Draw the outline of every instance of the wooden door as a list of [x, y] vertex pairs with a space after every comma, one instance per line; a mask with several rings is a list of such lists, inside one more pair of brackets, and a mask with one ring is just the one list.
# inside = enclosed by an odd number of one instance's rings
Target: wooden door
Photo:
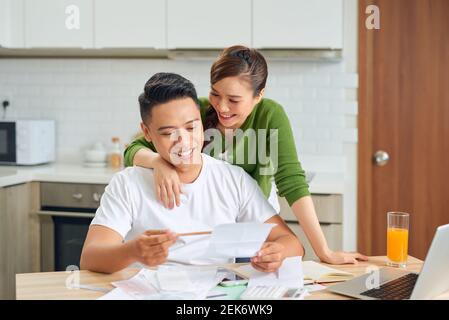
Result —
[[[449, 0], [359, 0], [359, 72], [360, 76], [359, 99], [358, 204], [358, 250], [370, 255], [386, 255], [386, 211], [403, 211], [411, 213], [410, 225], [409, 254], [424, 259], [437, 226], [449, 223], [449, 137]], [[380, 30], [369, 30], [365, 27], [366, 7], [372, 4], [380, 8]], [[385, 150], [391, 158], [385, 166], [376, 166], [373, 161], [373, 154], [379, 150]]]

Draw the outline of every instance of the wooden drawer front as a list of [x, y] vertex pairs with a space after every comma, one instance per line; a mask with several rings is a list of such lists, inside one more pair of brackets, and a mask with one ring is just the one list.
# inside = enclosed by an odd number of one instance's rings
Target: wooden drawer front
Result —
[[[342, 223], [342, 195], [312, 195], [312, 197], [315, 207], [318, 219], [322, 223]], [[280, 205], [280, 214], [282, 218], [286, 221], [297, 221], [296, 217], [289, 206], [285, 198], [278, 197]]]
[[[342, 224], [321, 224], [322, 229], [329, 246], [333, 250], [342, 250]], [[288, 225], [293, 232], [294, 232], [301, 242], [305, 249], [306, 253], [302, 260], [318, 260], [318, 258], [315, 254], [304, 232], [298, 223], [288, 223]]]
[[84, 208], [97, 208], [100, 203], [100, 196], [104, 193], [105, 185], [91, 184], [63, 183], [46, 183], [41, 183], [41, 206], [67, 207]]

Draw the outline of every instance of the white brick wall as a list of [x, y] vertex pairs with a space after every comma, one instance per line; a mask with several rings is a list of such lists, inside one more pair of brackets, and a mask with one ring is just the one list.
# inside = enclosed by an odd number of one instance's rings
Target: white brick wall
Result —
[[[7, 114], [7, 118], [48, 118], [57, 120], [57, 149], [58, 159], [64, 161], [82, 161], [82, 150], [97, 141], [101, 141], [107, 144], [112, 136], [117, 135], [126, 144], [139, 129], [139, 115], [137, 97], [146, 81], [154, 72], [165, 71], [177, 72], [192, 80], [196, 86], [200, 96], [208, 96], [210, 62], [131, 59], [0, 59], [0, 99], [9, 98], [12, 103]], [[300, 157], [306, 159], [310, 156], [315, 160], [309, 163], [309, 170], [316, 170], [312, 167], [318, 157], [325, 159], [332, 156], [344, 160], [343, 144], [355, 144], [358, 132], [354, 126], [357, 112], [357, 101], [347, 101], [346, 90], [357, 88], [358, 76], [354, 74], [345, 72], [344, 63], [269, 61], [269, 79], [265, 95], [281, 103], [289, 116], [292, 124]], [[328, 171], [340, 171], [342, 166], [331, 166]]]

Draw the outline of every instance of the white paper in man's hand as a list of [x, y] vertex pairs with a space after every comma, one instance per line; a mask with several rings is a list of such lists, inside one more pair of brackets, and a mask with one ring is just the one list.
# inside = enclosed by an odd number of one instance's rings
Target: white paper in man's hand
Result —
[[222, 224], [215, 227], [211, 236], [208, 249], [206, 251], [205, 256], [212, 258], [225, 258], [248, 257], [253, 257], [259, 251], [272, 229], [277, 224], [257, 223], [232, 223], [230, 224]]
[[246, 272], [250, 274], [250, 279], [247, 287], [258, 286], [282, 286], [296, 288], [302, 288], [304, 285], [303, 279], [302, 260], [302, 256], [296, 256], [294, 257], [289, 257], [284, 260], [280, 268], [275, 272], [267, 273], [261, 272], [256, 270], [250, 265], [245, 266]]

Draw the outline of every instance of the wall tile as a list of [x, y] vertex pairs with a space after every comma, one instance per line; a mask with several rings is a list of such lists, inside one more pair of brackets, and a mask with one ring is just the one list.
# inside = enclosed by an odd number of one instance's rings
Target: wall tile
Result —
[[[188, 78], [196, 85], [199, 96], [208, 96], [210, 86], [209, 81], [210, 61], [157, 60], [153, 59], [36, 59], [0, 59], [0, 99], [10, 98], [12, 104], [7, 113], [8, 118], [36, 118], [55, 119], [57, 123], [57, 158], [62, 161], [78, 162], [83, 160], [82, 151], [98, 140], [109, 146], [112, 135], [119, 135], [123, 144], [128, 143], [139, 130], [140, 117], [137, 96], [142, 92], [144, 84], [152, 74], [163, 71], [179, 73]], [[355, 96], [346, 94], [357, 89], [358, 83], [358, 74], [345, 72], [344, 62], [269, 61], [269, 78], [267, 84], [266, 97], [273, 99], [282, 104], [290, 120], [300, 158], [315, 159], [309, 163], [314, 164], [317, 158], [330, 159], [340, 159], [333, 162], [345, 163], [344, 146], [357, 143], [357, 130], [354, 126], [358, 108]]]

